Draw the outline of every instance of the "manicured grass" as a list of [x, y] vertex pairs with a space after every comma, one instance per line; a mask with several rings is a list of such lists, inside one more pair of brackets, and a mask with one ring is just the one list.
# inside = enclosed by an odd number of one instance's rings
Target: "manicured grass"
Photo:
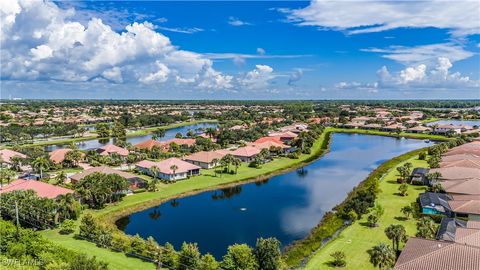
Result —
[[[347, 266], [343, 269], [376, 269], [369, 261], [368, 249], [381, 242], [391, 245], [391, 241], [386, 237], [384, 232], [385, 228], [392, 224], [400, 224], [404, 226], [409, 236], [414, 236], [416, 232], [416, 222], [412, 217], [408, 220], [403, 219], [404, 215], [399, 211], [403, 207], [417, 200], [419, 194], [425, 191], [425, 187], [409, 185], [408, 192], [408, 196], [403, 197], [397, 194], [399, 185], [396, 181], [399, 175], [396, 169], [393, 169], [384, 176], [380, 182], [380, 188], [382, 191], [378, 197], [377, 202], [383, 206], [386, 211], [379, 221], [379, 227], [373, 228], [366, 226], [366, 216], [343, 230], [336, 238], [320, 249], [312, 256], [304, 269], [335, 269], [327, 264], [331, 259], [330, 254], [336, 251], [344, 251], [346, 255]], [[416, 156], [400, 164], [397, 167], [402, 165], [406, 162], [411, 162], [414, 167], [428, 167], [427, 162], [423, 160], [418, 160]]]
[[96, 256], [100, 260], [108, 263], [109, 269], [115, 270], [124, 269], [157, 269], [153, 263], [146, 262], [140, 259], [126, 256], [124, 253], [116, 252], [103, 248], [98, 247], [94, 244], [90, 242], [83, 240], [75, 239], [70, 235], [62, 235], [55, 231], [50, 230], [46, 230], [41, 232], [46, 238], [64, 247], [78, 252], [85, 253], [91, 256]]
[[394, 132], [387, 132], [376, 130], [356, 129], [334, 128], [332, 130], [333, 132], [352, 133], [363, 134], [372, 135], [376, 135], [394, 137], [402, 137], [416, 139], [425, 139], [443, 141], [454, 139], [455, 138], [450, 138], [440, 135], [435, 135], [419, 133], [414, 133], [402, 132], [398, 134]]

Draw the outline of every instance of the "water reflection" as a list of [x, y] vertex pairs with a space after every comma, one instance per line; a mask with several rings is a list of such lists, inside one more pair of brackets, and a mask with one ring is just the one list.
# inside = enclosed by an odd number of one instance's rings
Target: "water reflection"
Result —
[[401, 154], [430, 144], [420, 140], [403, 139], [399, 140], [395, 138], [352, 134], [334, 134], [332, 140], [331, 151], [319, 160], [303, 168], [270, 178], [262, 182], [249, 184], [207, 192], [177, 200], [183, 207], [169, 207], [170, 202], [157, 206], [162, 216], [155, 220], [149, 217], [154, 208], [132, 214], [127, 226], [123, 227], [128, 234], [139, 234], [143, 237], [153, 236], [159, 243], [171, 242], [178, 249], [183, 241], [198, 243], [202, 252], [210, 252], [219, 259], [225, 253], [227, 246], [236, 243], [246, 243], [254, 246], [257, 237], [277, 237], [283, 245], [304, 237], [320, 221], [324, 214], [345, 198], [348, 192], [362, 180], [376, 167], [385, 160]]

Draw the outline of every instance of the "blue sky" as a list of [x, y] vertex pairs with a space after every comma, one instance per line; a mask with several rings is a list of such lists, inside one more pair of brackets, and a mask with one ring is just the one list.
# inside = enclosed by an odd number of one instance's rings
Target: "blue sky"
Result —
[[211, 1], [207, 2], [125, 1], [53, 2], [8, 0], [1, 2], [2, 26], [1, 97], [45, 98], [204, 99], [349, 99], [480, 98], [480, 19], [480, 5], [478, 1], [438, 1], [408, 2], [380, 1], [252, 2], [229, 2]]

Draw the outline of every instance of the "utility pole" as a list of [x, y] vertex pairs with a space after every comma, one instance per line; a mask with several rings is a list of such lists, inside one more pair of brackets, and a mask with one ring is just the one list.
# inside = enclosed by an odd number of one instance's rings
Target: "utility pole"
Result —
[[16, 225], [17, 237], [17, 241], [19, 238], [19, 219], [18, 204], [16, 200], [15, 201], [15, 205], [16, 221]]

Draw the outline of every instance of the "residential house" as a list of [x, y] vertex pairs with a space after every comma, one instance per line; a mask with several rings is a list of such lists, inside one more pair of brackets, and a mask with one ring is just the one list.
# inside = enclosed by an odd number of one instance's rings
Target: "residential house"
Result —
[[188, 178], [188, 177], [200, 174], [201, 167], [179, 159], [177, 158], [168, 158], [170, 159], [163, 160], [159, 162], [155, 162], [146, 160], [141, 161], [136, 164], [136, 169], [142, 172], [151, 176], [154, 176], [154, 172], [152, 171], [152, 167], [156, 167], [158, 171], [156, 177], [166, 180], [179, 180]]
[[441, 168], [456, 167], [472, 168], [476, 169], [480, 169], [480, 159], [478, 160], [463, 159], [461, 160], [446, 162], [441, 162], [440, 165]]
[[432, 129], [430, 127], [420, 126], [417, 126], [409, 128], [405, 131], [407, 132], [412, 133], [426, 133], [431, 131]]
[[152, 150], [153, 147], [159, 147], [159, 148], [164, 150], [166, 147], [165, 143], [163, 142], [158, 141], [156, 140], [150, 139], [143, 142], [134, 145], [135, 148], [140, 149], [148, 150]]
[[12, 158], [14, 157], [18, 157], [23, 159], [28, 157], [27, 156], [23, 154], [12, 150], [7, 149], [3, 149], [1, 150], [0, 151], [0, 163], [5, 164], [9, 167], [12, 165]]
[[467, 227], [467, 221], [454, 218], [449, 218], [446, 217], [442, 218], [441, 223], [437, 232], [436, 237], [437, 240], [451, 241], [455, 241], [455, 233], [458, 227], [459, 228], [463, 228]]
[[214, 151], [202, 151], [190, 155], [185, 157], [184, 160], [195, 165], [199, 166], [204, 169], [209, 169], [213, 168], [217, 166], [221, 158], [222, 158], [226, 155], [225, 154]]
[[93, 167], [85, 170], [70, 177], [71, 182], [74, 184], [79, 182], [85, 177], [94, 173], [111, 174], [116, 174], [120, 176], [126, 178], [129, 183], [129, 190], [134, 190], [140, 188], [144, 188], [148, 185], [146, 181], [140, 177], [130, 173], [118, 170], [105, 166], [101, 166], [97, 167]]
[[480, 161], [480, 156], [475, 155], [466, 153], [467, 154], [459, 154], [444, 156], [442, 156], [442, 162], [448, 162], [464, 160], [471, 160]]
[[474, 246], [445, 241], [429, 240], [415, 237], [408, 240], [394, 267], [395, 270], [429, 270], [433, 269], [438, 270], [469, 269], [480, 269], [480, 248]]
[[429, 169], [427, 168], [415, 168], [412, 172], [410, 178], [410, 179], [412, 183], [422, 183], [425, 185], [430, 185], [429, 181], [427, 178], [428, 172], [429, 174]]
[[19, 179], [14, 181], [9, 184], [4, 186], [0, 189], [0, 193], [6, 193], [18, 190], [31, 190], [35, 191], [38, 197], [53, 199], [57, 198], [58, 196], [63, 195], [69, 194], [75, 192], [73, 190], [46, 183], [40, 181]]
[[[65, 157], [68, 152], [72, 151], [72, 149], [56, 149], [49, 153], [49, 159], [55, 164], [60, 164], [64, 162], [65, 161]], [[82, 158], [84, 155], [82, 152], [81, 154]]]
[[441, 174], [440, 180], [450, 181], [451, 180], [460, 180], [472, 178], [480, 177], [480, 169], [475, 168], [459, 167], [456, 166], [452, 167], [438, 168], [430, 169], [430, 173], [435, 173], [437, 172]]
[[270, 137], [274, 137], [278, 138], [283, 142], [289, 142], [296, 138], [298, 135], [295, 133], [287, 131], [288, 132], [277, 132], [269, 133], [268, 136]]
[[461, 134], [462, 130], [462, 126], [457, 126], [452, 124], [448, 124], [446, 125], [439, 125], [435, 127], [434, 128], [433, 133], [438, 134], [444, 135], [451, 134]]
[[449, 215], [450, 211], [450, 208], [448, 202], [452, 198], [448, 195], [443, 193], [437, 193], [428, 192], [420, 194], [419, 198], [422, 211], [423, 214], [444, 214]]
[[478, 179], [473, 178], [473, 179], [462, 180], [452, 181], [444, 181], [440, 182], [444, 190], [451, 195], [480, 195], [480, 179], [476, 178]]
[[260, 153], [261, 150], [255, 147], [251, 146], [244, 146], [246, 147], [241, 147], [231, 152], [232, 155], [238, 158], [243, 162], [250, 162], [254, 160], [256, 156]]
[[396, 132], [398, 130], [402, 131], [406, 130], [406, 127], [401, 124], [397, 123], [394, 124], [386, 126], [381, 129], [383, 131], [392, 132]]
[[452, 212], [453, 212], [458, 216], [468, 216], [468, 219], [471, 220], [480, 221], [480, 200], [452, 200], [448, 202], [449, 207], [450, 207]]
[[127, 149], [111, 144], [109, 144], [97, 149], [97, 151], [100, 155], [110, 155], [115, 153], [122, 157], [124, 157], [128, 156], [129, 152]]

